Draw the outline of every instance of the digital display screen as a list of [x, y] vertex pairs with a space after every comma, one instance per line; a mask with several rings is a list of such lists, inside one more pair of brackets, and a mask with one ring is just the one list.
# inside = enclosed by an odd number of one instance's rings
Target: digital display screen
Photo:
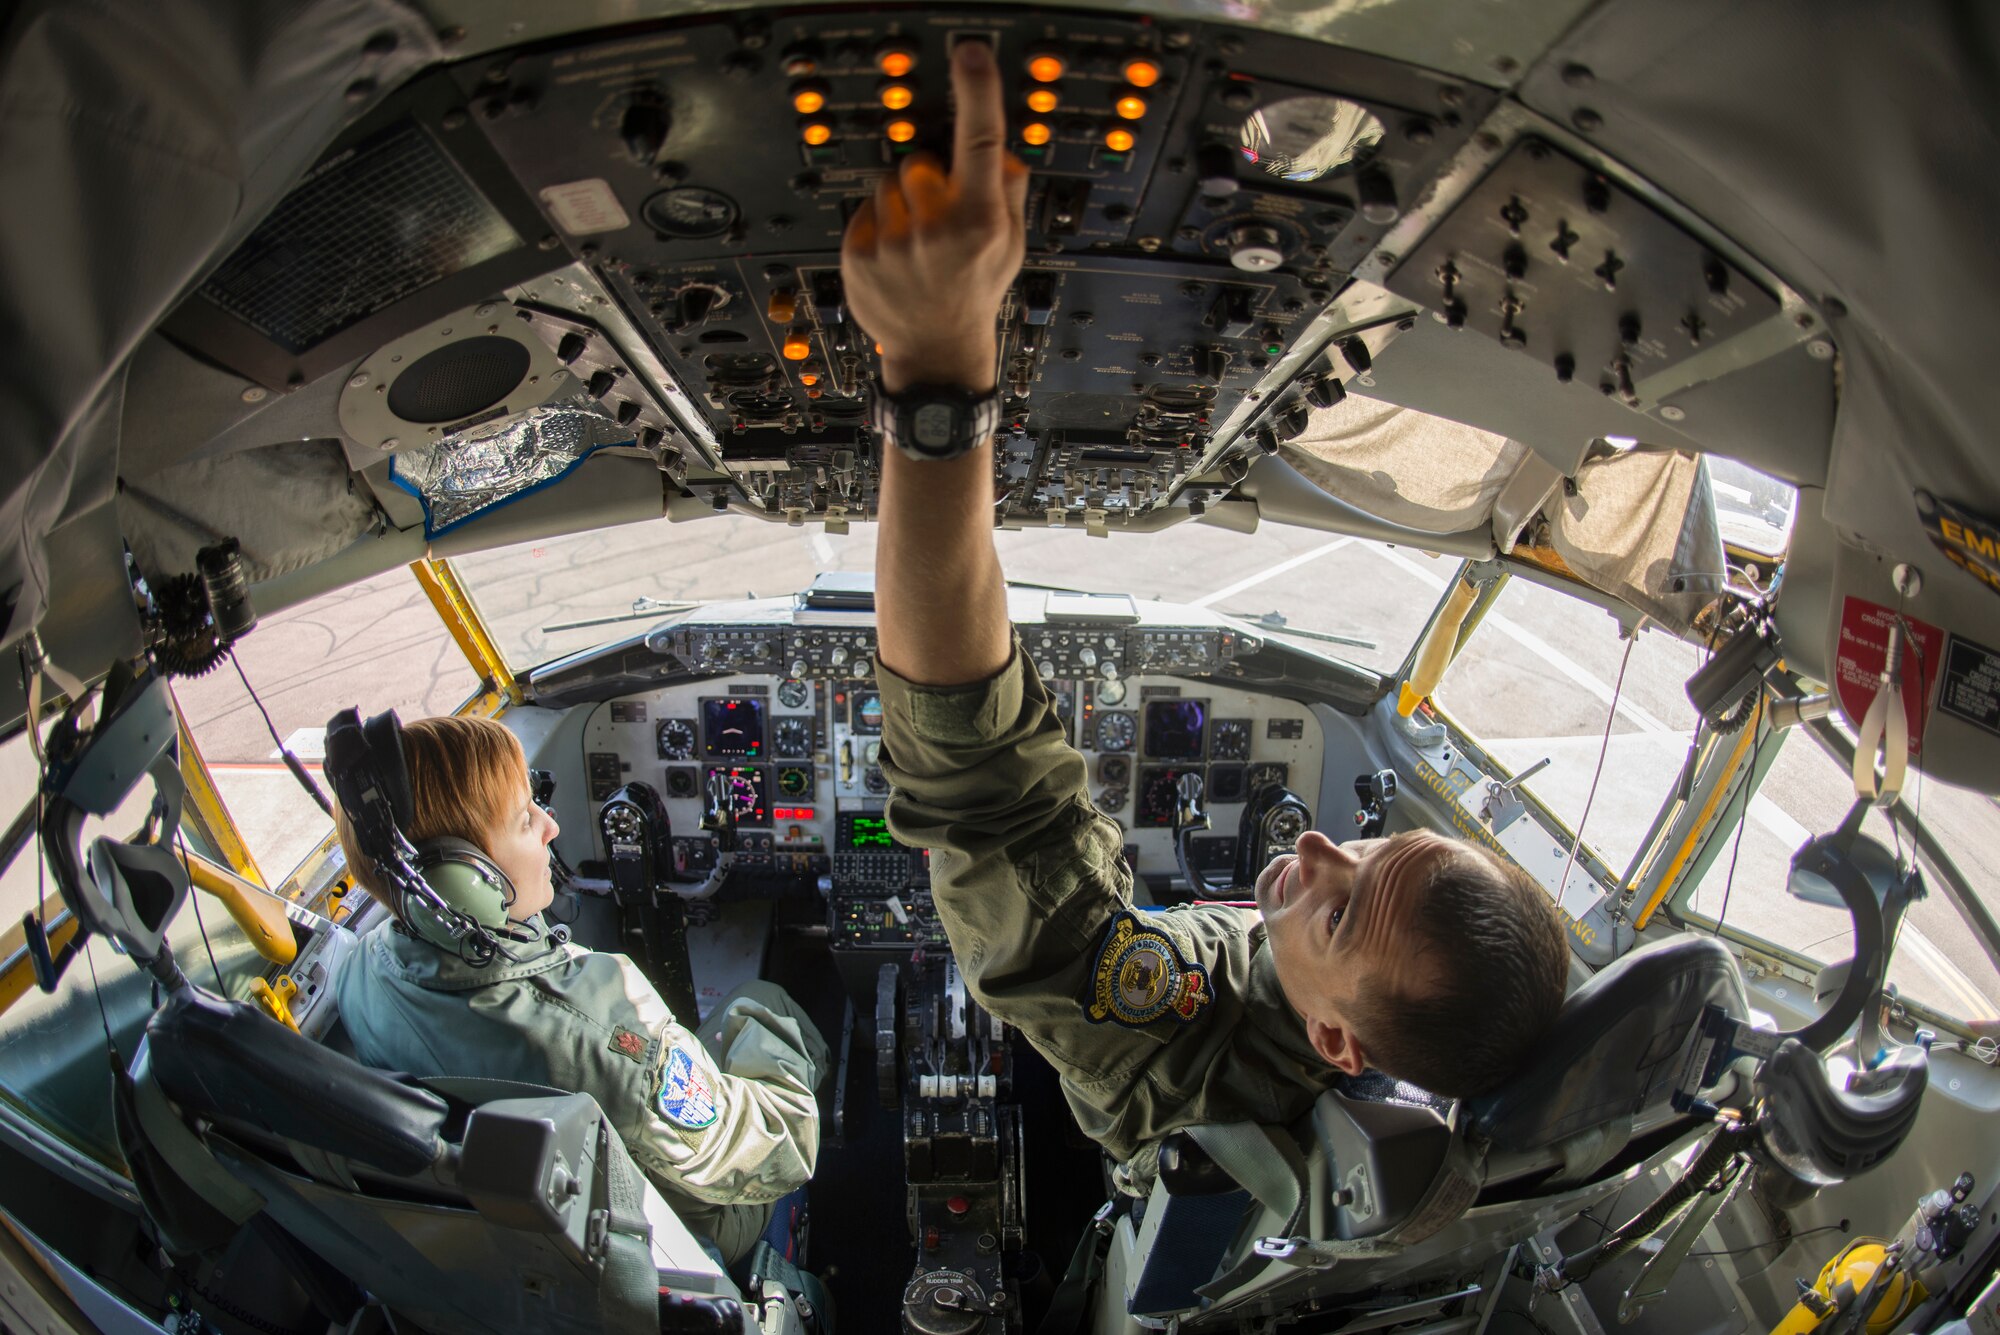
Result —
[[709, 757], [744, 758], [760, 758], [764, 755], [765, 737], [765, 702], [761, 699], [745, 697], [707, 698], [701, 702], [705, 755]]
[[724, 785], [725, 797], [735, 823], [748, 826], [763, 826], [769, 824], [766, 775], [764, 769], [748, 767], [713, 767], [708, 772], [710, 779], [720, 776]]
[[1144, 754], [1150, 758], [1173, 760], [1200, 759], [1204, 753], [1203, 736], [1207, 713], [1205, 701], [1179, 699], [1162, 699], [1149, 702], [1145, 707]]
[[875, 814], [842, 812], [839, 817], [838, 849], [842, 851], [894, 851], [903, 848], [890, 834], [885, 818]]

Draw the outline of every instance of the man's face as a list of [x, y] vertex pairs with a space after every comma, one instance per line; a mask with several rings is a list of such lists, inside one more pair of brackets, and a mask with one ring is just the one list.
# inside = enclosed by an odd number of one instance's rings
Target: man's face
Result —
[[1354, 999], [1366, 992], [1414, 995], [1433, 985], [1432, 969], [1416, 936], [1416, 906], [1440, 859], [1468, 855], [1456, 842], [1428, 832], [1408, 832], [1389, 839], [1358, 840], [1340, 846], [1315, 830], [1300, 837], [1295, 852], [1275, 859], [1261, 874], [1253, 892], [1264, 919], [1280, 985], [1305, 1022], [1312, 1044], [1332, 1065], [1356, 1075], [1370, 1063], [1351, 1026]]

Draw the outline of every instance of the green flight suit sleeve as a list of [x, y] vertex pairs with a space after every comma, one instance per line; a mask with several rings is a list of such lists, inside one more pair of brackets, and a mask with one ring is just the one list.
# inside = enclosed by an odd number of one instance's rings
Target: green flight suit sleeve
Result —
[[1080, 1127], [1120, 1161], [1177, 1126], [1206, 1122], [1284, 1121], [1301, 1113], [1332, 1075], [1306, 1042], [1302, 1025], [1279, 993], [1255, 912], [1219, 906], [1162, 912], [1133, 910], [1121, 829], [1090, 803], [1084, 758], [1068, 744], [1050, 696], [1017, 642], [1009, 666], [986, 682], [955, 688], [920, 687], [877, 665], [885, 719], [881, 766], [893, 789], [886, 810], [893, 835], [906, 844], [932, 850], [932, 895], [969, 990], [992, 1015], [1020, 1029], [1057, 1069]]
[[828, 1065], [827, 1045], [810, 1020], [774, 985], [746, 988], [709, 1016], [698, 1035], [683, 1027], [638, 968], [623, 955], [605, 953], [586, 957], [596, 979], [596, 1015], [608, 1028], [608, 1038], [585, 1055], [597, 1077], [626, 1091], [615, 1105], [606, 1104], [637, 1164], [651, 1175], [694, 1200], [716, 1205], [766, 1205], [807, 1182], [815, 1168], [820, 1123], [814, 1091]]

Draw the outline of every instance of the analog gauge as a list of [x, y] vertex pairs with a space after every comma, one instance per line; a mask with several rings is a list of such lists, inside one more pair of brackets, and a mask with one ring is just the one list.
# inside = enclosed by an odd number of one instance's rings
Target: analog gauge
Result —
[[1291, 847], [1305, 831], [1306, 825], [1304, 813], [1296, 807], [1286, 803], [1275, 808], [1268, 814], [1264, 822], [1266, 843]]
[[1095, 699], [1098, 704], [1104, 706], [1116, 706], [1123, 703], [1127, 695], [1127, 688], [1122, 680], [1110, 679], [1098, 683], [1095, 689]]
[[1129, 712], [1111, 712], [1099, 716], [1096, 726], [1096, 745], [1098, 750], [1108, 752], [1126, 752], [1131, 750], [1136, 740], [1137, 732], [1136, 716]]
[[1121, 755], [1106, 755], [1099, 758], [1098, 773], [1100, 781], [1106, 785], [1121, 786], [1128, 782], [1130, 774], [1130, 760]]
[[1251, 721], [1244, 719], [1218, 719], [1211, 724], [1210, 752], [1213, 759], [1232, 761], [1246, 760], [1249, 756], [1251, 743]]
[[790, 798], [802, 798], [810, 796], [814, 786], [812, 770], [802, 767], [782, 767], [777, 770], [776, 781], [780, 793]]
[[1137, 824], [1142, 827], [1159, 828], [1172, 827], [1179, 803], [1178, 784], [1182, 776], [1200, 771], [1167, 767], [1149, 767], [1141, 771], [1138, 795]]
[[671, 719], [660, 722], [656, 734], [657, 749], [660, 760], [685, 760], [693, 757], [696, 749], [696, 733], [693, 721], [688, 719]]
[[812, 729], [808, 719], [784, 716], [776, 721], [774, 740], [775, 755], [780, 758], [797, 759], [809, 756], [812, 748]]
[[1121, 786], [1112, 785], [1106, 787], [1100, 792], [1097, 803], [1099, 810], [1106, 813], [1115, 813], [1123, 810], [1129, 798], [1128, 790]]
[[776, 691], [778, 702], [789, 708], [802, 708], [811, 700], [811, 688], [807, 683], [794, 679], [787, 679], [779, 684]]
[[862, 752], [864, 763], [872, 767], [878, 764], [881, 750], [881, 743], [872, 741], [863, 746]]

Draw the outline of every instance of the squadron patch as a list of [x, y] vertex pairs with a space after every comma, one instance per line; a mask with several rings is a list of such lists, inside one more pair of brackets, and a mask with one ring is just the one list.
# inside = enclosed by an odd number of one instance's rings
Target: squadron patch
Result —
[[643, 1034], [630, 1028], [620, 1026], [614, 1029], [608, 1044], [609, 1050], [636, 1063], [643, 1063], [646, 1055], [647, 1041]]
[[1168, 1015], [1182, 1023], [1194, 1021], [1213, 999], [1206, 968], [1186, 960], [1173, 938], [1148, 925], [1128, 910], [1115, 915], [1100, 947], [1093, 969], [1092, 999], [1086, 1008], [1086, 1018], [1095, 1023], [1111, 1021], [1136, 1028]]
[[717, 1121], [716, 1097], [707, 1077], [698, 1067], [693, 1056], [684, 1048], [677, 1045], [671, 1048], [663, 1073], [658, 1099], [661, 1114], [668, 1121], [687, 1130], [702, 1130]]

